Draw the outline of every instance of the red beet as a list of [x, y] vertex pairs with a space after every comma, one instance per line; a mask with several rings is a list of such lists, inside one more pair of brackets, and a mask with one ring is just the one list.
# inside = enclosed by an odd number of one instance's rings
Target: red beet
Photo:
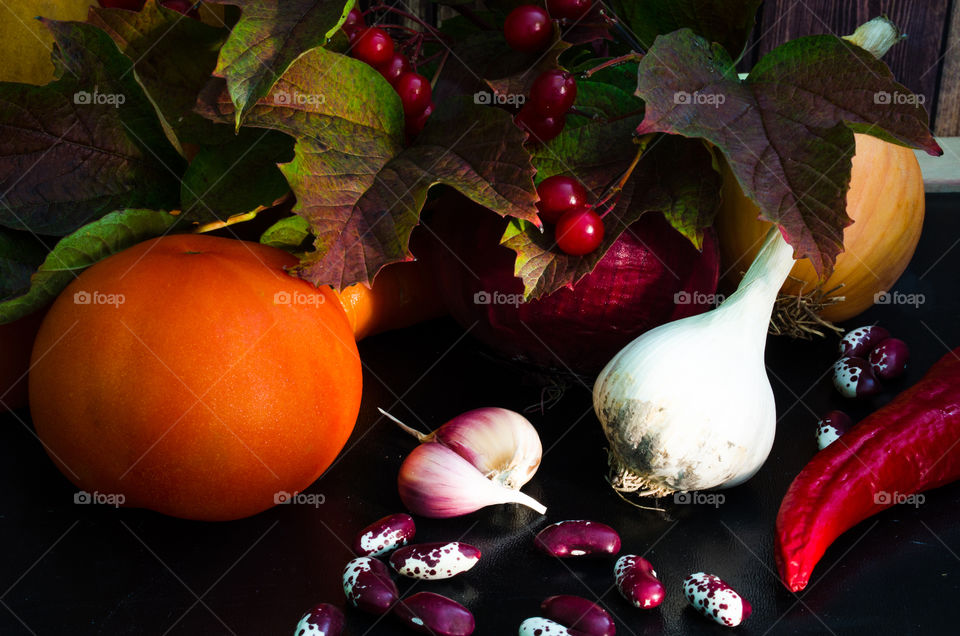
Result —
[[624, 346], [645, 331], [670, 321], [710, 310], [720, 269], [717, 244], [713, 230], [706, 231], [703, 252], [698, 252], [689, 241], [673, 229], [660, 213], [648, 213], [622, 235], [592, 272], [574, 286], [529, 303], [521, 303], [524, 283], [513, 275], [515, 252], [498, 244], [508, 221], [458, 195], [445, 195], [435, 202], [422, 250], [415, 253], [429, 262], [452, 316], [485, 344], [511, 357], [562, 370], [589, 373], [600, 369]]

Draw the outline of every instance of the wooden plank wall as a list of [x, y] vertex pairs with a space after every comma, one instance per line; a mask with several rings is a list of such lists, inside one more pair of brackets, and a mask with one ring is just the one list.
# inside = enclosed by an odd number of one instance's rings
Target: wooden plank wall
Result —
[[941, 136], [960, 136], [960, 0], [954, 0], [944, 50], [944, 58], [941, 66], [940, 81], [936, 121], [936, 133]]

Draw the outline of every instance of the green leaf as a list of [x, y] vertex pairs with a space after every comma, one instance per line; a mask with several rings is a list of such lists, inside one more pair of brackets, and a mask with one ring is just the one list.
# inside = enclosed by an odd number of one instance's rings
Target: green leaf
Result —
[[242, 15], [220, 52], [215, 74], [226, 79], [229, 92], [236, 107], [235, 122], [237, 129], [257, 101], [268, 95], [276, 82], [298, 58], [308, 51], [325, 44], [344, 21], [348, 12], [353, 8], [356, 0], [210, 0], [216, 3], [241, 7]]
[[111, 255], [147, 239], [165, 234], [171, 230], [178, 221], [178, 217], [165, 212], [140, 209], [113, 212], [60, 240], [31, 277], [29, 289], [18, 296], [0, 302], [0, 324], [7, 323], [32, 313], [47, 305], [75, 278], [86, 268]]
[[260, 239], [262, 244], [292, 252], [299, 252], [307, 248], [312, 238], [309, 223], [302, 216], [294, 215], [279, 220], [264, 232]]
[[667, 34], [686, 27], [711, 42], [717, 42], [726, 49], [730, 56], [736, 59], [742, 55], [755, 25], [757, 11], [763, 0], [645, 0], [641, 2], [634, 0], [612, 0], [611, 5], [616, 16], [625, 23], [632, 35], [636, 37], [640, 45], [647, 51], [652, 47], [657, 36]]
[[[702, 230], [711, 225], [719, 204], [721, 178], [713, 166], [713, 157], [701, 142], [673, 136], [658, 136], [646, 149], [635, 171], [625, 184], [614, 207], [604, 216], [605, 236], [600, 248], [588, 255], [580, 257], [566, 255], [556, 248], [552, 231], [541, 232], [525, 221], [511, 221], [501, 243], [517, 252], [515, 275], [523, 280], [525, 299], [529, 300], [547, 295], [565, 286], [571, 286], [591, 271], [624, 231], [646, 212], [661, 211], [674, 227], [680, 228], [699, 248], [702, 238]], [[604, 173], [604, 169], [588, 165], [573, 173], [591, 188]], [[618, 173], [606, 172], [607, 179], [617, 179]]]
[[0, 301], [23, 293], [30, 287], [30, 277], [43, 260], [48, 250], [37, 237], [27, 232], [21, 232], [0, 228]]
[[719, 45], [711, 45], [688, 29], [660, 37], [640, 65], [637, 94], [646, 101], [646, 114], [638, 133], [667, 132], [705, 139], [722, 151], [744, 192], [759, 205], [764, 219], [780, 224], [799, 258], [808, 257], [820, 275], [828, 275], [843, 244], [843, 228], [852, 222], [846, 214], [846, 199], [855, 144], [852, 129], [936, 154], [943, 154], [927, 129], [927, 114], [916, 96], [895, 82], [888, 67], [868, 53], [833, 36], [810, 36], [785, 44], [764, 57], [743, 83], [739, 80], [732, 60]]
[[86, 23], [43, 21], [51, 30], [57, 44], [55, 58], [61, 77], [45, 87], [0, 82], [0, 128], [4, 129], [0, 157], [0, 225], [44, 234], [64, 235], [116, 209], [128, 207], [174, 208], [177, 204], [178, 179], [186, 164], [168, 141], [153, 108], [134, 77], [131, 64], [105, 32]]
[[191, 220], [201, 222], [225, 219], [230, 216], [248, 212], [262, 206], [269, 206], [289, 192], [290, 188], [276, 164], [289, 162], [294, 156], [294, 139], [280, 132], [242, 127], [237, 136], [225, 144], [205, 147], [199, 151], [185, 173], [181, 188], [181, 204], [184, 215]]
[[161, 116], [174, 132], [179, 140], [194, 143], [215, 143], [217, 139], [224, 140], [234, 132], [230, 126], [216, 126], [193, 112], [197, 95], [205, 85], [216, 65], [218, 52], [227, 37], [226, 29], [213, 27], [193, 19], [185, 19], [181, 13], [159, 6], [155, 0], [149, 0], [139, 13], [121, 9], [92, 8], [88, 22], [104, 30], [114, 41], [123, 53], [134, 62], [134, 73]]

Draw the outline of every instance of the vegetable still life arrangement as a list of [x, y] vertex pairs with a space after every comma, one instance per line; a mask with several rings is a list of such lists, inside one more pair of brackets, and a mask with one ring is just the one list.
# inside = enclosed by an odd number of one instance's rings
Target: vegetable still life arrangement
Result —
[[[763, 467], [773, 448], [779, 414], [766, 362], [768, 336], [832, 337], [894, 286], [915, 253], [925, 217], [924, 185], [914, 150], [941, 155], [921, 99], [897, 82], [882, 57], [904, 37], [890, 20], [876, 17], [845, 37], [810, 35], [785, 43], [743, 68], [760, 0], [647, 0], [445, 3], [455, 15], [436, 26], [396, 5], [340, 0], [56, 1], [57, 11], [37, 22], [53, 49], [0, 80], [0, 335], [6, 357], [0, 378], [3, 409], [28, 409], [34, 431], [56, 468], [82, 491], [122, 494], [120, 505], [202, 522], [248, 518], [312, 487], [338, 460], [360, 416], [367, 362], [358, 341], [447, 315], [501, 361], [586, 385], [607, 447], [607, 483], [623, 500], [655, 503], [667, 495], [740, 487]], [[343, 597], [318, 604], [301, 616], [295, 634], [341, 635], [354, 615], [388, 616], [411, 632], [464, 636], [483, 630], [468, 596], [407, 587], [476, 580], [491, 553], [469, 536], [417, 537], [417, 524], [445, 530], [453, 517], [520, 518], [532, 559], [599, 562], [631, 612], [665, 612], [674, 597], [721, 626], [736, 627], [755, 614], [739, 571], [654, 570], [661, 557], [598, 519], [547, 520], [562, 492], [535, 475], [549, 458], [536, 417], [491, 405], [466, 411], [426, 434], [379, 409], [387, 424], [375, 435], [415, 441], [394, 457], [397, 479], [376, 519], [343, 545], [352, 554], [336, 564]], [[953, 445], [960, 440], [960, 348], [933, 366], [922, 380], [859, 422], [834, 409], [817, 422], [817, 453], [788, 488], [773, 528], [778, 573], [789, 591], [803, 590], [830, 543], [853, 525], [895, 504], [888, 493], [913, 495], [960, 479]], [[906, 343], [878, 325], [865, 325], [843, 336], [831, 381], [846, 405], [900, 388], [912, 354]], [[596, 600], [558, 592], [516, 624], [519, 634], [613, 636], [617, 619]]]

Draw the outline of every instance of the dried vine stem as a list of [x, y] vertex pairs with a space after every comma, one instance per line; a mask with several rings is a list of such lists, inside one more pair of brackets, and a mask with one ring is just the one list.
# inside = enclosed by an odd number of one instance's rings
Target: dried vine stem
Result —
[[825, 331], [842, 334], [843, 330], [819, 315], [824, 308], [845, 301], [845, 296], [833, 295], [844, 286], [842, 284], [825, 291], [819, 286], [809, 293], [792, 295], [782, 293], [776, 300], [768, 333], [775, 335], [785, 335], [792, 338], [809, 340], [815, 337], [826, 337]]

